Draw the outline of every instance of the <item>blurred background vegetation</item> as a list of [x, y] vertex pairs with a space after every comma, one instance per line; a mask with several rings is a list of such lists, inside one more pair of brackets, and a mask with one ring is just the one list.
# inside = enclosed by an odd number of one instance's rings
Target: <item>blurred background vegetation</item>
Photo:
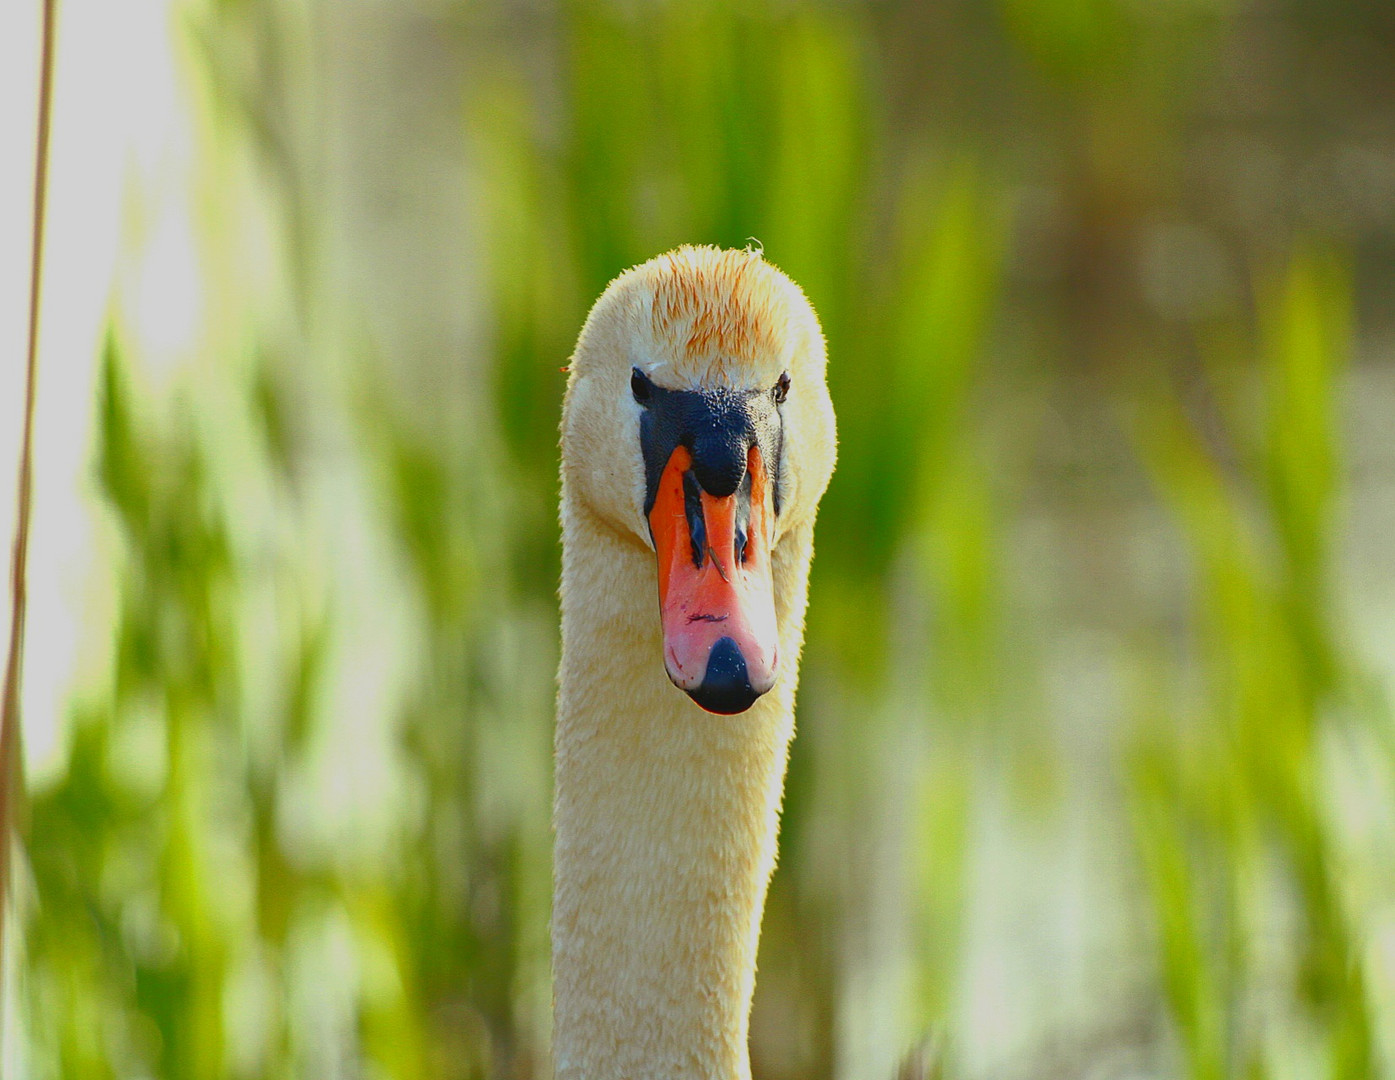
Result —
[[[616, 272], [678, 243], [757, 244], [808, 292], [827, 330], [841, 464], [823, 507], [780, 861], [765, 918], [750, 1048], [757, 1080], [850, 1080], [908, 1075], [978, 1078], [1368, 1078], [1395, 1075], [1395, 441], [1395, 9], [1385, 0], [411, 0], [180, 0], [156, 5], [169, 26], [193, 148], [177, 186], [131, 183], [93, 398], [66, 408], [89, 417], [97, 589], [82, 622], [98, 640], [58, 718], [55, 760], [31, 775], [24, 829], [9, 1061], [33, 1078], [530, 1078], [547, 1076], [550, 741], [557, 643], [556, 429], [566, 358], [589, 304]], [[155, 332], [179, 305], [139, 284], [171, 201], [185, 208], [198, 313], [175, 346]]]

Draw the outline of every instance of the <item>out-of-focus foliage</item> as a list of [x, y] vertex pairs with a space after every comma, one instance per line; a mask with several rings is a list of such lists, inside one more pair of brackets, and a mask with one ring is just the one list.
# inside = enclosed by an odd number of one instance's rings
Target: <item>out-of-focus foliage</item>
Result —
[[[1171, 706], [1183, 720], [1171, 734], [1159, 724], [1147, 731], [1136, 777], [1140, 844], [1160, 923], [1163, 984], [1192, 1076], [1273, 1075], [1277, 1060], [1314, 1052], [1322, 1058], [1322, 1075], [1353, 1078], [1378, 1074], [1370, 1006], [1357, 939], [1362, 932], [1343, 908], [1341, 860], [1323, 799], [1321, 711], [1341, 697], [1341, 644], [1329, 622], [1328, 548], [1336, 460], [1333, 388], [1349, 347], [1349, 291], [1339, 270], [1310, 253], [1301, 253], [1270, 296], [1258, 349], [1264, 397], [1253, 449], [1255, 469], [1228, 478], [1181, 416], [1162, 416], [1144, 438], [1156, 476], [1193, 551], [1192, 639], [1200, 685]], [[1273, 928], [1275, 889], [1285, 892], [1297, 938], [1280, 957], [1262, 955]], [[1255, 484], [1249, 513], [1234, 487], [1243, 477]]]
[[1365, 1079], [1395, 1070], [1395, 810], [1391, 720], [1356, 610], [1393, 590], [1345, 584], [1393, 568], [1346, 539], [1371, 527], [1359, 506], [1392, 477], [1358, 476], [1360, 393], [1395, 395], [1375, 351], [1395, 266], [1395, 22], [1383, 4], [1006, 0], [996, 4], [726, 2], [334, 5], [308, 0], [222, 0], [181, 8], [206, 154], [200, 192], [211, 296], [207, 345], [172, 391], [143, 378], [140, 343], [116, 315], [102, 365], [97, 461], [119, 598], [108, 692], [74, 705], [67, 771], [33, 795], [25, 847], [35, 892], [26, 925], [26, 1057], [37, 1077], [530, 1077], [547, 1075], [550, 701], [556, 657], [556, 426], [566, 357], [590, 302], [619, 270], [679, 243], [755, 244], [804, 286], [826, 327], [841, 440], [838, 474], [823, 506], [781, 855], [765, 918], [751, 1051], [759, 1079], [887, 1076], [925, 1039], [902, 1075]]

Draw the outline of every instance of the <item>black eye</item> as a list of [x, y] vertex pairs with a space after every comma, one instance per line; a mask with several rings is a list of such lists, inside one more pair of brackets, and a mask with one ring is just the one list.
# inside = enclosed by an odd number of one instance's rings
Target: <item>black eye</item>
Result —
[[651, 396], [652, 382], [637, 368], [632, 368], [631, 385], [632, 394], [637, 402], [642, 404], [648, 402]]
[[783, 403], [787, 396], [790, 385], [790, 377], [787, 372], [781, 374], [774, 389], [773, 394], [776, 403]]

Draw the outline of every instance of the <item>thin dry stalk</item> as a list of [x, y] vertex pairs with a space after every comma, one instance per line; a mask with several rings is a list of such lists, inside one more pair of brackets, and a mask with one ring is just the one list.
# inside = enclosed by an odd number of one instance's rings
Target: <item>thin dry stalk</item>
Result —
[[27, 599], [27, 556], [31, 507], [32, 463], [32, 431], [35, 405], [38, 338], [51, 107], [55, 17], [55, 0], [43, 0], [39, 99], [35, 161], [25, 394], [17, 493], [17, 510], [11, 569], [11, 628], [0, 711], [0, 972], [4, 971], [5, 913], [11, 890], [11, 852], [17, 807], [22, 796], [19, 720], [24, 625]]

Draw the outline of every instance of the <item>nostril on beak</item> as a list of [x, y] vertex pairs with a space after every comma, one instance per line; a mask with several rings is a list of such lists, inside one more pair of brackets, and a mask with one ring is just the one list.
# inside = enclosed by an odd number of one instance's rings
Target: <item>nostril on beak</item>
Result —
[[745, 658], [732, 637], [721, 637], [711, 649], [702, 684], [687, 692], [697, 704], [709, 712], [728, 715], [742, 712], [749, 708], [761, 694], [752, 687]]

